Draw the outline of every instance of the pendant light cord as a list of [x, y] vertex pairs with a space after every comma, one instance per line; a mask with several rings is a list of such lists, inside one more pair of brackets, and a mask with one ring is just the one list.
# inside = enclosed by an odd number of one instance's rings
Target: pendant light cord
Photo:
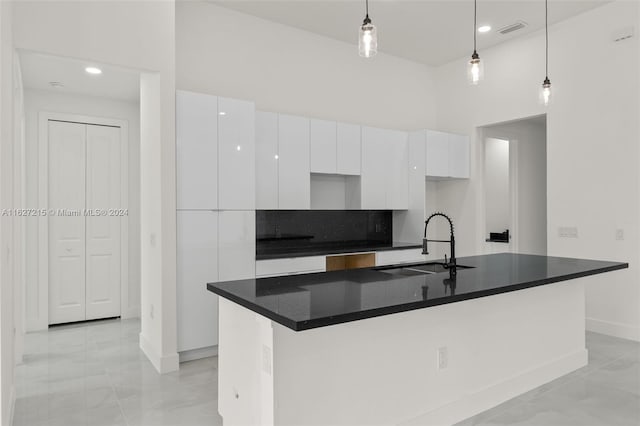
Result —
[[548, 44], [548, 0], [545, 0], [545, 76], [548, 80], [548, 53], [549, 49]]
[[366, 0], [366, 16], [368, 19], [368, 0]]
[[476, 28], [477, 24], [477, 0], [474, 0], [474, 26], [473, 30], [474, 38], [474, 51], [475, 53], [477, 49], [476, 48], [477, 32]]

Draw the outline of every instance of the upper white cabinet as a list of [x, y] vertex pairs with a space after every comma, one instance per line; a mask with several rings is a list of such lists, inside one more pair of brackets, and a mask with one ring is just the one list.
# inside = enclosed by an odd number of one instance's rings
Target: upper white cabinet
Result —
[[190, 92], [176, 91], [176, 105], [177, 209], [182, 210], [213, 210], [222, 209], [251, 210], [255, 208], [255, 108], [253, 103]]
[[446, 133], [436, 131], [426, 130], [426, 146], [425, 150], [426, 160], [426, 175], [436, 177], [449, 177], [449, 135]]
[[469, 137], [467, 136], [428, 130], [426, 132], [426, 146], [425, 150], [426, 160], [426, 168], [425, 173], [427, 177], [442, 178], [469, 178], [469, 162], [470, 158], [469, 153]]
[[278, 119], [278, 164], [278, 209], [310, 209], [310, 175], [309, 152], [309, 118], [279, 114]]
[[278, 165], [279, 161], [278, 148], [278, 113], [256, 111], [256, 170], [255, 174], [256, 182], [256, 209], [271, 210], [278, 209]]
[[470, 178], [470, 150], [469, 137], [464, 135], [450, 134], [449, 137], [449, 176], [456, 178]]
[[310, 172], [315, 173], [350, 175], [360, 175], [361, 167], [361, 135], [360, 126], [356, 125], [322, 120], [310, 119]]
[[191, 92], [180, 91], [176, 92], [176, 145], [177, 209], [214, 210], [218, 208], [218, 147], [217, 143], [218, 125], [218, 97]]
[[336, 122], [323, 120], [311, 119], [309, 124], [310, 126], [310, 171], [313, 173], [321, 173], [334, 174], [337, 172], [336, 137]]
[[336, 134], [336, 170], [337, 174], [348, 175], [361, 175], [361, 127], [358, 125], [342, 123], [337, 123]]
[[369, 127], [362, 127], [362, 141], [361, 200], [361, 209], [389, 209], [402, 210], [408, 208], [408, 149], [407, 134], [403, 132]]
[[408, 209], [409, 201], [409, 193], [408, 148], [408, 134], [405, 132], [391, 130], [387, 130], [386, 150], [387, 154], [386, 181], [386, 208], [396, 210], [404, 210]]
[[255, 210], [255, 105], [251, 102], [218, 97], [218, 208], [226, 210]]
[[362, 163], [361, 178], [361, 201], [360, 208], [372, 210], [387, 208], [386, 197], [387, 186], [386, 179], [387, 158], [386, 153], [386, 130], [369, 127], [362, 127], [362, 135], [361, 158]]

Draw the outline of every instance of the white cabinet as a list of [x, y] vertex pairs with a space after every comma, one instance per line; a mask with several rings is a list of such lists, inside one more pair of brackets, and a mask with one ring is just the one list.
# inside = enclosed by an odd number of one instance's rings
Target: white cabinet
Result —
[[276, 259], [260, 260], [256, 261], [256, 277], [264, 277], [288, 275], [317, 272], [326, 272], [326, 256], [310, 256], [308, 257], [286, 258]]
[[387, 209], [386, 192], [387, 188], [386, 177], [387, 160], [386, 153], [385, 130], [371, 127], [362, 127], [362, 139], [361, 156], [362, 160], [361, 181], [361, 209], [372, 210]]
[[386, 208], [396, 210], [404, 210], [408, 209], [409, 198], [408, 171], [408, 136], [405, 132], [390, 130], [386, 130], [387, 165], [386, 169]]
[[218, 345], [218, 297], [206, 289], [206, 283], [218, 281], [218, 212], [204, 211], [177, 211], [177, 327], [178, 351], [184, 351]]
[[218, 246], [219, 281], [224, 281], [246, 279], [255, 277], [255, 211], [220, 211], [218, 214]]
[[449, 138], [447, 133], [428, 130], [426, 132], [426, 148], [425, 152], [426, 158], [426, 175], [433, 177], [449, 177]]
[[381, 266], [405, 263], [418, 263], [426, 260], [426, 256], [422, 254], [422, 248], [415, 248], [417, 249], [393, 250], [376, 252], [376, 266]]
[[336, 122], [323, 120], [311, 119], [310, 122], [310, 171], [313, 173], [318, 173], [335, 174], [337, 171], [336, 163], [337, 159], [336, 150]]
[[361, 183], [361, 209], [393, 209], [400, 210], [408, 208], [408, 149], [407, 134], [403, 132], [369, 127], [362, 127], [362, 160]]
[[310, 209], [310, 175], [309, 152], [309, 119], [302, 117], [279, 114], [278, 121], [278, 164], [278, 209]]
[[336, 134], [336, 158], [336, 173], [344, 175], [361, 175], [361, 127], [358, 125], [342, 123], [337, 123]]
[[360, 126], [358, 125], [311, 119], [310, 124], [310, 172], [315, 173], [350, 175], [360, 175], [361, 167], [361, 135]]
[[213, 210], [218, 208], [218, 149], [217, 142], [218, 124], [217, 120], [218, 114], [217, 97], [193, 92], [177, 91], [176, 96], [176, 143], [177, 209], [206, 209]]
[[279, 161], [278, 148], [278, 113], [256, 111], [256, 170], [255, 174], [256, 180], [256, 209], [267, 210], [278, 209], [278, 165]]
[[449, 137], [449, 176], [456, 178], [470, 178], [470, 154], [469, 137], [464, 135], [450, 134]]
[[426, 130], [426, 176], [434, 178], [469, 178], [470, 174], [469, 169], [470, 165], [469, 142], [469, 136]]
[[[218, 202], [218, 209], [249, 210], [255, 210], [255, 107], [252, 102], [223, 98], [218, 98]], [[209, 169], [214, 168], [209, 163]]]

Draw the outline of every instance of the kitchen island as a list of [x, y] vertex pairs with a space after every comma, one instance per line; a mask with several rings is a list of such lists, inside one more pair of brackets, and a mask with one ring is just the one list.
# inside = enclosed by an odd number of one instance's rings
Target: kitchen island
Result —
[[586, 365], [584, 287], [587, 281], [605, 279], [591, 276], [628, 267], [625, 263], [514, 254], [500, 254], [459, 258], [456, 278], [451, 280], [449, 272], [427, 273], [430, 266], [419, 264], [213, 283], [207, 288], [219, 296], [219, 411], [226, 425], [441, 425], [454, 423]]

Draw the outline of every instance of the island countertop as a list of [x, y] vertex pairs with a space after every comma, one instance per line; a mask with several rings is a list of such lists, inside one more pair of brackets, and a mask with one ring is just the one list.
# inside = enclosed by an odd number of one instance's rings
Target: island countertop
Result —
[[458, 269], [455, 280], [449, 280], [449, 272], [405, 276], [384, 272], [396, 267], [411, 267], [407, 264], [369, 268], [211, 283], [207, 284], [208, 290], [270, 319], [295, 331], [300, 331], [374, 317], [457, 302], [540, 286], [621, 269], [628, 268], [628, 263], [504, 253], [457, 258], [457, 264], [468, 268]]

